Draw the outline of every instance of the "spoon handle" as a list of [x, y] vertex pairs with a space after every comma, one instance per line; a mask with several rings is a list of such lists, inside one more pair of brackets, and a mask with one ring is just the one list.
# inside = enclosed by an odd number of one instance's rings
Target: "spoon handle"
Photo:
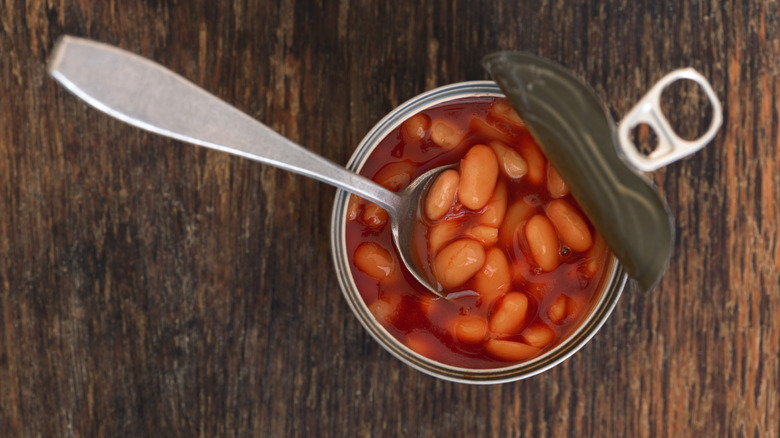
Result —
[[113, 117], [140, 128], [179, 140], [241, 156], [310, 177], [343, 189], [375, 203], [394, 215], [400, 198], [397, 194], [360, 175], [298, 145], [232, 106], [203, 90], [187, 80], [154, 62], [115, 47], [80, 38], [65, 36], [58, 41], [48, 64], [48, 72], [65, 87], [91, 105]]

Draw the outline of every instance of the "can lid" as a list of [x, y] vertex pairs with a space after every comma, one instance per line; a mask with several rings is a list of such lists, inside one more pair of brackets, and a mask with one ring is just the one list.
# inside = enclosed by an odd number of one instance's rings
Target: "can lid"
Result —
[[669, 261], [673, 244], [673, 218], [666, 203], [646, 177], [627, 165], [621, 157], [616, 124], [592, 89], [566, 69], [551, 61], [524, 52], [500, 52], [486, 56], [482, 63], [523, 119], [545, 154], [569, 187], [570, 191], [630, 276], [645, 293], [657, 284]]

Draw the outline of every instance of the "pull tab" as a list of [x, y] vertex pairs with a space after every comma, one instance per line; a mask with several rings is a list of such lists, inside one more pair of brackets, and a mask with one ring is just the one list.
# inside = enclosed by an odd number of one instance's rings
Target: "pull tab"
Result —
[[[658, 169], [693, 153], [704, 147], [716, 134], [722, 123], [722, 110], [720, 102], [708, 81], [700, 74], [690, 67], [673, 71], [665, 76], [653, 86], [650, 90], [628, 113], [621, 121], [618, 128], [619, 142], [626, 160], [640, 170], [648, 172]], [[691, 141], [685, 140], [678, 136], [661, 110], [660, 101], [661, 95], [664, 89], [674, 82], [683, 79], [693, 80], [703, 88], [713, 108], [712, 120], [709, 129], [700, 137]], [[658, 144], [656, 149], [648, 155], [641, 154], [629, 136], [630, 131], [640, 124], [646, 124], [655, 131], [658, 138]]]

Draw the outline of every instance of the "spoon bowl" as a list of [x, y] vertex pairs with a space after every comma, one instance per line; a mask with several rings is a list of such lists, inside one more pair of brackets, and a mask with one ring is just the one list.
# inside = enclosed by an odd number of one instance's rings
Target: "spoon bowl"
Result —
[[393, 214], [388, 210], [391, 220], [391, 231], [393, 239], [403, 263], [416, 280], [437, 296], [447, 299], [447, 295], [442, 292], [437, 282], [433, 283], [423, 274], [424, 270], [420, 268], [413, 254], [412, 231], [419, 207], [419, 202], [425, 195], [432, 181], [442, 172], [456, 165], [442, 165], [424, 173], [414, 180], [403, 190], [399, 194], [401, 199]]
[[442, 171], [451, 166], [443, 166], [432, 170], [417, 178], [402, 193], [396, 193], [380, 185], [298, 145], [230, 105], [162, 66], [139, 56], [111, 46], [89, 40], [66, 36], [58, 41], [47, 66], [49, 73], [67, 89], [91, 105], [113, 117], [135, 126], [164, 136], [229, 153], [265, 163], [328, 183], [375, 203], [386, 210], [391, 219], [392, 235], [404, 265], [420, 283], [437, 296], [444, 296], [423, 274], [412, 255], [412, 229], [420, 199], [431, 181]]

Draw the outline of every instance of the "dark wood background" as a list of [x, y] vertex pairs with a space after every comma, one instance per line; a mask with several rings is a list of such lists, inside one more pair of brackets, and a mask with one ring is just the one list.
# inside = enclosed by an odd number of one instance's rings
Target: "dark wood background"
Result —
[[[780, 435], [780, 132], [780, 4], [776, 1], [461, 1], [195, 1], [0, 0], [0, 436], [647, 436], [776, 436]], [[669, 268], [660, 286], [646, 297], [629, 288], [599, 334], [575, 356], [547, 373], [521, 382], [486, 387], [449, 383], [418, 373], [390, 356], [364, 332], [340, 294], [329, 254], [329, 218], [334, 188], [242, 159], [142, 133], [86, 106], [47, 77], [44, 64], [56, 39], [66, 33], [114, 44], [162, 63], [308, 148], [343, 164], [364, 134], [391, 108], [425, 90], [457, 81], [488, 78], [480, 65], [481, 56], [500, 49], [524, 49], [560, 62], [590, 83], [618, 119], [664, 72], [691, 65], [708, 77], [724, 104], [725, 122], [716, 140], [702, 152], [652, 175], [676, 216], [677, 241]], [[707, 126], [700, 100], [683, 86], [667, 95], [678, 128], [690, 134]]]

